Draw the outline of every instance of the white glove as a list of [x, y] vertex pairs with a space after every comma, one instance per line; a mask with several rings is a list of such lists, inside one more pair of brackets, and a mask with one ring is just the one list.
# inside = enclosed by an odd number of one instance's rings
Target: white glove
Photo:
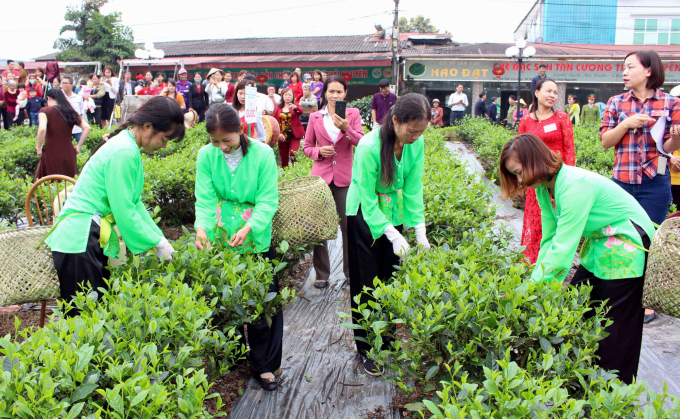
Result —
[[391, 225], [386, 228], [384, 232], [385, 236], [389, 239], [393, 246], [393, 250], [394, 254], [399, 256], [404, 257], [406, 253], [409, 249], [409, 245], [401, 233], [399, 233], [394, 226]]
[[164, 236], [161, 241], [156, 245], [156, 256], [162, 261], [172, 261], [172, 253], [174, 253], [174, 249]]
[[431, 246], [427, 238], [426, 233], [426, 228], [424, 223], [422, 223], [414, 227], [415, 228], [416, 238], [418, 245], [423, 247], [425, 251], [426, 250], [430, 250]]

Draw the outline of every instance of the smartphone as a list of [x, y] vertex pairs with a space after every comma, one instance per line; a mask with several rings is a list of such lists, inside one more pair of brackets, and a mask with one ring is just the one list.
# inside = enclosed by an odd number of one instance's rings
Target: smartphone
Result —
[[346, 101], [336, 101], [335, 104], [335, 113], [344, 120], [346, 117]]

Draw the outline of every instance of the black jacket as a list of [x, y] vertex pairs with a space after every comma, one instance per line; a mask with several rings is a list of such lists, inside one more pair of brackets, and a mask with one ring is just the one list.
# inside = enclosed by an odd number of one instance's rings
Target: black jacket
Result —
[[204, 86], [201, 86], [201, 90], [199, 94], [196, 83], [192, 83], [187, 96], [187, 101], [186, 105], [187, 109], [191, 108], [199, 112], [207, 107], [208, 101], [208, 97]]
[[480, 98], [476, 103], [475, 105], [474, 112], [473, 116], [485, 116], [487, 112], [486, 106], [484, 101]]
[[497, 108], [496, 104], [492, 103], [491, 103], [488, 108], [487, 113], [488, 116], [491, 121], [496, 122], [498, 121], [497, 112]]

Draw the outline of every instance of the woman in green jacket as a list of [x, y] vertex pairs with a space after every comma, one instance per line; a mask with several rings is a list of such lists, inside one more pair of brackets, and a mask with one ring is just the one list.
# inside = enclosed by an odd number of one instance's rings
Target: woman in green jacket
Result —
[[[94, 290], [108, 287], [105, 281], [111, 273], [106, 269], [107, 257], [118, 258], [120, 249], [118, 235], [112, 227], [116, 225], [128, 249], [135, 255], [154, 248], [160, 260], [172, 259], [173, 248], [155, 224], [141, 201], [141, 195], [144, 185], [144, 176], [140, 149], [152, 154], [174, 139], [182, 140], [184, 133], [184, 120], [182, 110], [174, 100], [162, 96], [150, 100], [94, 149], [55, 224], [54, 228], [45, 241], [52, 251], [54, 263], [60, 283], [61, 297], [68, 302], [87, 281]], [[78, 313], [71, 309], [66, 315], [72, 316]]]
[[590, 300], [601, 303], [606, 300], [607, 315], [614, 323], [605, 329], [609, 336], [600, 341], [597, 353], [599, 366], [607, 370], [617, 370], [621, 381], [631, 383], [637, 372], [641, 346], [644, 310], [641, 304], [647, 253], [654, 230], [652, 222], [638, 202], [609, 179], [580, 168], [564, 165], [559, 155], [552, 152], [539, 138], [532, 134], [523, 134], [515, 137], [506, 144], [501, 154], [500, 163], [502, 198], [514, 197], [527, 186], [535, 190], [541, 212], [543, 235], [541, 246], [531, 279], [535, 281], [564, 280], [571, 266], [582, 236], [584, 240], [580, 253], [580, 265], [571, 281], [572, 285], [578, 286], [588, 283], [593, 287]]
[[[200, 249], [206, 248], [219, 236], [215, 231], [219, 225], [227, 231], [228, 245], [241, 253], [251, 249], [272, 260], [276, 255], [271, 245], [272, 219], [278, 207], [278, 172], [273, 150], [267, 144], [246, 137], [238, 112], [229, 104], [212, 104], [206, 115], [206, 129], [210, 136], [211, 143], [201, 148], [198, 154], [195, 192], [196, 196], [195, 212], [196, 246]], [[279, 380], [272, 374], [280, 368], [282, 355], [283, 319], [282, 310], [272, 317], [271, 327], [266, 322], [248, 326], [248, 341], [250, 345], [250, 367], [259, 376], [262, 388], [271, 392], [279, 386]], [[278, 279], [275, 274], [268, 292], [278, 292]]]
[[[420, 94], [410, 93], [397, 100], [386, 116], [382, 127], [364, 136], [357, 146], [352, 171], [352, 178], [346, 201], [350, 278], [351, 305], [353, 310], [358, 308], [354, 298], [361, 294], [361, 304], [367, 304], [370, 296], [361, 293], [365, 287], [372, 288], [374, 277], [384, 281], [390, 278], [399, 262], [399, 256], [404, 256], [410, 247], [402, 235], [404, 225], [415, 228], [418, 244], [426, 248], [430, 247], [426, 236], [423, 197], [424, 142], [422, 135], [430, 122], [431, 112], [427, 99]], [[370, 349], [370, 344], [356, 339], [357, 350], [362, 357], [366, 373], [374, 376], [381, 375], [381, 370], [366, 354]], [[367, 339], [365, 331], [354, 329], [355, 338]], [[352, 310], [353, 323], [357, 323], [359, 315]]]

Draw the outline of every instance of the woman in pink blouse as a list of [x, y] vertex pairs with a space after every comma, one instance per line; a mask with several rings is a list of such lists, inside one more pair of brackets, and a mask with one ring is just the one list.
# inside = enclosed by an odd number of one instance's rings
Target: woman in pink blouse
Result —
[[[347, 220], [345, 208], [347, 192], [350, 184], [353, 160], [353, 148], [363, 136], [362, 120], [359, 110], [355, 108], [346, 108], [346, 117], [342, 118], [335, 113], [335, 101], [344, 100], [347, 94], [347, 83], [341, 76], [332, 76], [327, 79], [322, 92], [323, 101], [321, 110], [313, 113], [310, 117], [307, 127], [303, 151], [306, 156], [314, 160], [311, 176], [321, 176], [329, 186], [333, 195], [338, 213], [340, 217], [340, 226], [343, 239], [343, 269], [345, 277], [349, 279], [349, 270], [347, 240]], [[315, 288], [327, 288], [330, 271], [330, 264], [326, 240], [314, 248], [313, 263], [316, 272]]]

